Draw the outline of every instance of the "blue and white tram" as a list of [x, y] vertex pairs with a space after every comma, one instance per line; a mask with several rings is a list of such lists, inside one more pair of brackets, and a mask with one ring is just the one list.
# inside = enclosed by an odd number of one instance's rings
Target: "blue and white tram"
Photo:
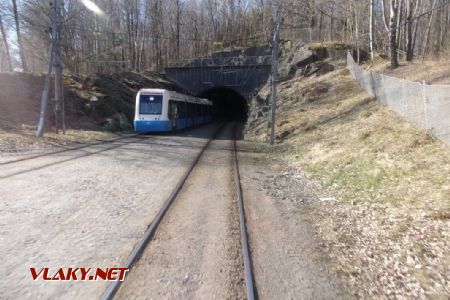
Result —
[[139, 91], [136, 96], [136, 100], [134, 124], [135, 131], [140, 133], [149, 132], [163, 132], [186, 128], [206, 123], [212, 121], [212, 102], [206, 99], [202, 99], [163, 89], [158, 89], [144, 88]]

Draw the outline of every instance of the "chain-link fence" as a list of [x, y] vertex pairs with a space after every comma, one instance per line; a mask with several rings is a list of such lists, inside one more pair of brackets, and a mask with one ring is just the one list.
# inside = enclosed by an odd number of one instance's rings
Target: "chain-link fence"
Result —
[[388, 106], [409, 121], [416, 124], [422, 128], [430, 130], [439, 138], [450, 145], [450, 85], [428, 85], [424, 83], [409, 81], [409, 80], [388, 76], [360, 68], [348, 51], [347, 58], [347, 66], [350, 72], [355, 79], [364, 90]]

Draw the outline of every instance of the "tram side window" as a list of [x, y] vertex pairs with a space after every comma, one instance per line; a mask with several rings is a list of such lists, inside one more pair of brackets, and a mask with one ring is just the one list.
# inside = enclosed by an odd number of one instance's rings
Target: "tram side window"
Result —
[[192, 113], [191, 112], [191, 105], [192, 104], [188, 103], [186, 105], [186, 115], [188, 118], [191, 117]]
[[186, 113], [185, 109], [186, 111], [185, 103], [183, 102], [178, 102], [176, 103], [177, 107], [178, 117], [181, 118], [185, 118]]
[[189, 110], [189, 117], [194, 117], [195, 115], [195, 111], [194, 113], [195, 109], [194, 104], [190, 103], [188, 104]]
[[168, 118], [171, 119], [177, 119], [178, 117], [177, 111], [177, 107], [176, 102], [175, 102], [171, 100], [169, 101], [168, 114]]

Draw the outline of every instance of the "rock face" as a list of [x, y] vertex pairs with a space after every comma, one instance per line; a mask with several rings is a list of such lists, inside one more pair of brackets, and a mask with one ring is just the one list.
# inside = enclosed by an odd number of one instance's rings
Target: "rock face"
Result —
[[115, 113], [114, 115], [109, 118], [106, 119], [103, 125], [103, 129], [107, 131], [113, 131], [111, 132], [129, 130], [133, 128], [133, 127], [124, 113]]
[[184, 65], [184, 67], [203, 67], [219, 65], [243, 65], [266, 64], [270, 64], [271, 56], [271, 49], [267, 46], [254, 46], [256, 47], [241, 48], [228, 51], [215, 52], [211, 56], [207, 57], [199, 58], [195, 59]]
[[[301, 41], [293, 43], [289, 41], [282, 44], [279, 59], [278, 82], [279, 87], [283, 84], [290, 84], [286, 81], [299, 77], [307, 79], [308, 77], [321, 76], [335, 70], [340, 65], [344, 64], [347, 50], [347, 46], [342, 44], [332, 44], [328, 45], [318, 44], [307, 44]], [[267, 124], [262, 124], [259, 122], [262, 117], [268, 120], [268, 114], [270, 110], [270, 103], [271, 89], [270, 80], [253, 96], [249, 103], [249, 111], [247, 129], [251, 131], [261, 129], [261, 126], [267, 126]]]
[[[103, 129], [116, 131], [131, 129], [134, 116], [135, 94], [141, 88], [164, 88], [172, 90], [181, 91], [179, 87], [160, 74], [152, 72], [124, 72], [113, 74], [99, 74], [95, 76], [84, 78], [71, 75], [64, 75], [64, 94], [67, 128], [76, 128]], [[0, 129], [15, 129], [25, 126], [36, 126], [40, 111], [40, 99], [45, 79], [43, 75], [22, 72], [0, 73]], [[46, 120], [48, 127], [52, 126], [54, 122], [53, 107], [53, 101], [49, 100], [47, 109]], [[50, 89], [50, 100], [53, 96], [53, 89]]]
[[330, 46], [319, 44], [306, 44], [301, 41], [294, 44], [288, 43], [282, 49], [278, 74], [280, 81], [286, 81], [298, 75], [309, 76], [315, 73], [323, 68], [320, 74], [321, 75], [334, 70], [334, 67], [330, 64], [331, 62], [335, 63], [341, 59], [345, 59], [346, 52], [346, 48], [340, 49], [336, 49], [335, 43]]
[[284, 81], [289, 79], [295, 76], [297, 69], [305, 67], [305, 66], [314, 62], [317, 60], [316, 56], [312, 50], [303, 42], [299, 41], [290, 47], [290, 49], [282, 46], [282, 52], [281, 54], [278, 75], [280, 77], [280, 81]]
[[[132, 123], [134, 116], [135, 95], [140, 88], [165, 88], [171, 90], [181, 91], [180, 88], [160, 74], [152, 72], [144, 72], [140, 73], [130, 72], [122, 72], [124, 73], [98, 75], [94, 78], [90, 78], [84, 81], [81, 88], [73, 88], [69, 90], [72, 92], [72, 99], [76, 100], [77, 110], [84, 113], [99, 124], [104, 130], [113, 131], [127, 130], [132, 129]], [[87, 80], [91, 83], [88, 85], [84, 84]]]

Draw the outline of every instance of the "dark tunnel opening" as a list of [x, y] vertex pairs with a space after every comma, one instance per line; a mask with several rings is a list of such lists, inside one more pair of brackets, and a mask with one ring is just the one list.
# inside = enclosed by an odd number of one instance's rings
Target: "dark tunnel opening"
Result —
[[237, 92], [229, 88], [223, 87], [213, 87], [202, 92], [197, 96], [211, 100], [214, 104], [214, 108], [213, 110], [215, 119], [241, 121], [245, 122], [247, 120], [248, 112], [248, 104], [246, 99], [241, 95]]

